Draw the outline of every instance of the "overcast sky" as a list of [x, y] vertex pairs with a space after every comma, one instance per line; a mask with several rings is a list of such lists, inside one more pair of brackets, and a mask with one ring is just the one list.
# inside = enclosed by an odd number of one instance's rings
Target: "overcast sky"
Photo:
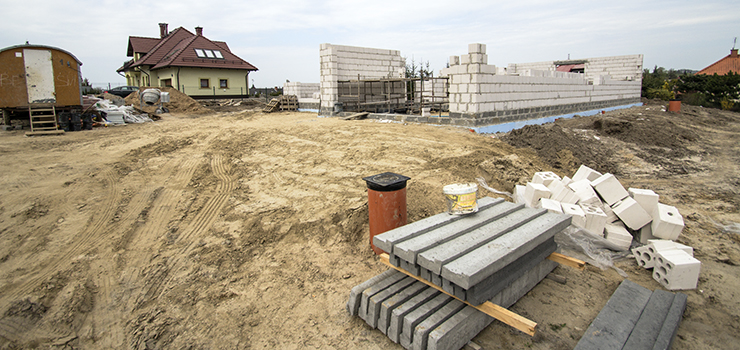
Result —
[[259, 71], [249, 75], [257, 87], [281, 86], [285, 80], [319, 83], [319, 44], [325, 43], [399, 50], [408, 60], [428, 61], [435, 72], [444, 67], [450, 55], [466, 54], [468, 43], [486, 43], [490, 64], [501, 66], [518, 63], [606, 56], [644, 54], [644, 66], [699, 70], [729, 54], [734, 38], [740, 35], [740, 1], [697, 0], [681, 1], [624, 0], [603, 2], [599, 1], [398, 1], [377, 0], [369, 1], [254, 1], [190, 0], [168, 1], [0, 0], [3, 18], [0, 22], [0, 48], [28, 42], [59, 47], [71, 52], [82, 62], [82, 75], [95, 84], [108, 83], [119, 86], [126, 80], [115, 72], [126, 60], [128, 36], [159, 37], [158, 22], [168, 23], [170, 31], [181, 26], [193, 32], [195, 26], [202, 26], [208, 39], [227, 42], [233, 53], [257, 67]]

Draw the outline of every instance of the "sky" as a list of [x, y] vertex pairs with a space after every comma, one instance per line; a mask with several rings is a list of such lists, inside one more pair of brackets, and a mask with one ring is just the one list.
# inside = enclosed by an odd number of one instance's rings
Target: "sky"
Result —
[[435, 73], [446, 66], [449, 56], [466, 54], [469, 42], [487, 44], [488, 64], [504, 66], [508, 64], [622, 55], [643, 54], [645, 68], [659, 67], [700, 70], [729, 54], [734, 38], [740, 35], [740, 1], [697, 0], [643, 1], [622, 0], [618, 1], [481, 1], [447, 0], [407, 1], [403, 0], [345, 1], [225, 1], [165, 0], [151, 1], [72, 0], [62, 1], [40, 0], [0, 0], [3, 18], [0, 22], [0, 49], [27, 42], [58, 47], [73, 53], [82, 63], [82, 75], [95, 86], [124, 85], [126, 79], [115, 72], [128, 59], [126, 55], [129, 36], [159, 37], [159, 23], [169, 23], [169, 31], [181, 26], [194, 33], [197, 26], [203, 27], [203, 35], [214, 41], [225, 41], [233, 53], [257, 67], [259, 71], [249, 74], [256, 87], [282, 86], [285, 81], [319, 83], [319, 47], [321, 43], [399, 50], [407, 60], [428, 62]]

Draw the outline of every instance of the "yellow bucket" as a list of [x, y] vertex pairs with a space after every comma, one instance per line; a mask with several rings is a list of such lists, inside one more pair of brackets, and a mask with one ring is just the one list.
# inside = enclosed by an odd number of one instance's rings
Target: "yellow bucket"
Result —
[[446, 200], [448, 213], [457, 215], [474, 213], [478, 211], [477, 200], [477, 184], [473, 183], [464, 183], [460, 184], [453, 184], [442, 187]]

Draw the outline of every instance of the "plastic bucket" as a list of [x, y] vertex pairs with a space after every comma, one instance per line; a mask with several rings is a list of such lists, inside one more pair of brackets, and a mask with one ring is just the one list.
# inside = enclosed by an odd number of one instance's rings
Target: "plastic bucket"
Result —
[[477, 200], [477, 184], [473, 183], [464, 183], [460, 184], [452, 184], [443, 187], [443, 192], [445, 196], [447, 205], [447, 210], [449, 214], [457, 215], [474, 213], [478, 211]]
[[673, 112], [680, 112], [681, 106], [681, 101], [679, 100], [670, 100], [669, 103], [668, 107], [668, 111]]

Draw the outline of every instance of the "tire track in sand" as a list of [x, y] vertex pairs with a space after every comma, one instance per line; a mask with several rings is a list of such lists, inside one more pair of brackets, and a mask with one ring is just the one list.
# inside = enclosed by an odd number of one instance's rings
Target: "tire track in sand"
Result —
[[113, 219], [120, 197], [120, 190], [112, 171], [110, 168], [100, 171], [106, 189], [104, 201], [100, 204], [101, 211], [94, 213], [90, 224], [75, 238], [73, 243], [63, 252], [51, 258], [46, 262], [36, 267], [35, 271], [23, 276], [24, 280], [6, 286], [3, 298], [4, 302], [0, 306], [0, 310], [6, 310], [12, 302], [24, 297], [56, 273], [65, 270], [72, 262], [73, 258], [94, 246], [94, 241], [103, 239], [102, 234]]
[[192, 250], [198, 241], [198, 238], [207, 232], [217, 218], [235, 187], [235, 181], [228, 175], [229, 169], [225, 163], [223, 155], [214, 155], [211, 160], [211, 167], [214, 174], [219, 180], [216, 189], [216, 194], [206, 202], [188, 226], [178, 238], [176, 243], [184, 243], [183, 248], [168, 261], [155, 267], [152, 276], [147, 278], [148, 283], [144, 291], [135, 302], [134, 310], [144, 306], [159, 296], [167, 285], [172, 279], [173, 271], [178, 271], [185, 268], [182, 263]]

